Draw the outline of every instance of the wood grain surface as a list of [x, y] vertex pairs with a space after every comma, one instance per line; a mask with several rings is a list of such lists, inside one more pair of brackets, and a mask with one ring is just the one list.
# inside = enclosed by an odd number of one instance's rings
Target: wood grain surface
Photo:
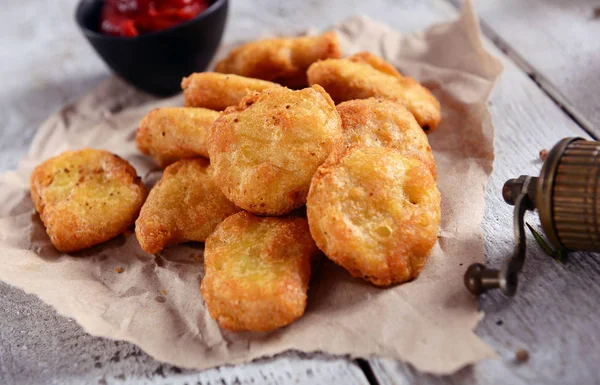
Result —
[[556, 100], [589, 132], [600, 135], [600, 69], [600, 14], [595, 16], [595, 9], [600, 7], [600, 2], [593, 0], [575, 0], [571, 1], [551, 0], [495, 0], [493, 1], [476, 1], [476, 8], [484, 23], [484, 31], [513, 60]]
[[[599, 329], [594, 326], [600, 315], [597, 299], [600, 295], [598, 258], [588, 254], [574, 254], [567, 265], [559, 265], [541, 252], [531, 240], [518, 296], [509, 300], [498, 292], [481, 297], [481, 308], [487, 314], [476, 332], [498, 351], [499, 357], [462, 370], [452, 376], [436, 377], [417, 372], [407, 364], [375, 358], [366, 365], [340, 357], [286, 353], [277, 357], [234, 367], [224, 367], [203, 372], [187, 371], [157, 362], [133, 345], [89, 336], [72, 321], [57, 315], [53, 309], [19, 290], [0, 283], [0, 383], [5, 384], [187, 384], [365, 384], [369, 383], [392, 384], [456, 384], [595, 383], [600, 377]], [[88, 90], [110, 74], [78, 32], [71, 17], [76, 0], [46, 0], [26, 1], [4, 0], [0, 20], [0, 52], [4, 60], [0, 70], [3, 87], [0, 91], [0, 171], [14, 168], [25, 153], [38, 125], [50, 114]], [[489, 41], [488, 46], [504, 61], [506, 68], [490, 102], [496, 133], [496, 163], [487, 191], [486, 215], [483, 225], [486, 243], [486, 259], [497, 268], [512, 249], [512, 210], [501, 199], [500, 190], [506, 179], [528, 173], [536, 176], [541, 165], [537, 154], [565, 136], [585, 135], [584, 131], [520, 67]], [[445, 0], [308, 1], [234, 0], [224, 41], [230, 43], [276, 30], [285, 33], [295, 33], [309, 27], [324, 28], [354, 14], [362, 13], [404, 31], [413, 31], [456, 16], [455, 7]], [[516, 44], [499, 32], [527, 22], [522, 15], [503, 9], [503, 4], [540, 3], [529, 12], [537, 12], [536, 27], [527, 29], [527, 39], [536, 40], [539, 33], [561, 41], [545, 28], [571, 18], [585, 1], [561, 2], [562, 13], [547, 10], [558, 6], [558, 1], [495, 0], [477, 3], [485, 22], [509, 47], [501, 47], [512, 56]], [[571, 84], [573, 93], [564, 92], [565, 104], [590, 123], [599, 118], [586, 101], [594, 98], [589, 93], [595, 83], [584, 68], [564, 64], [564, 79], [581, 79]], [[554, 64], [597, 59], [597, 50], [590, 54], [585, 47], [554, 46], [540, 38], [540, 43], [555, 49]], [[517, 363], [514, 358], [515, 351], [522, 348], [529, 350], [529, 362]], [[537, 54], [538, 48], [533, 44], [518, 51], [526, 60]], [[589, 27], [576, 27], [577, 37], [590, 31]], [[536, 216], [530, 215], [527, 221], [538, 227]], [[546, 71], [549, 81], [559, 83]]]

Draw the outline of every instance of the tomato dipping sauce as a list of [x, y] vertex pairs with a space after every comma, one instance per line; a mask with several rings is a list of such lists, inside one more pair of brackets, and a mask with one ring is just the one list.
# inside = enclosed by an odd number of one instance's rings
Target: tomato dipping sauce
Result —
[[159, 31], [170, 28], [181, 23], [189, 20], [200, 14], [210, 5], [208, 0], [106, 0], [102, 11], [100, 28], [101, 32], [108, 35], [124, 37], [133, 37], [145, 33]]

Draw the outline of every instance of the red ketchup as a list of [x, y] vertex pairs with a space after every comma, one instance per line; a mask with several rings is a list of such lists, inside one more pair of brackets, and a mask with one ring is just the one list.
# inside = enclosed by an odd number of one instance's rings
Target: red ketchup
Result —
[[209, 5], [209, 0], [106, 0], [102, 12], [100, 29], [102, 33], [114, 36], [129, 37], [137, 36], [141, 34], [163, 30], [174, 26], [193, 18], [205, 10]]

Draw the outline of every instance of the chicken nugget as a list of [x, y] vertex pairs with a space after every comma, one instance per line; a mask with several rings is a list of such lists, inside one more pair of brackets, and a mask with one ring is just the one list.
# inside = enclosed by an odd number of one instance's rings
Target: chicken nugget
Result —
[[216, 180], [226, 197], [245, 210], [261, 215], [281, 215], [305, 204], [312, 175], [333, 149], [343, 144], [341, 120], [333, 102], [325, 91], [318, 85], [311, 88], [295, 91], [283, 87], [267, 89], [261, 93], [250, 93], [238, 106], [226, 109], [213, 125], [209, 131], [208, 149]]
[[354, 147], [332, 157], [317, 170], [312, 182], [307, 204], [307, 215], [311, 233], [319, 248], [332, 260], [346, 269], [354, 276], [363, 278], [381, 286], [404, 282], [418, 276], [427, 260], [436, 241], [440, 218], [440, 195], [434, 179], [426, 166], [419, 160], [406, 157], [395, 149], [384, 147]]
[[293, 88], [307, 87], [306, 71], [311, 64], [319, 60], [341, 57], [341, 50], [337, 34], [333, 32], [328, 32], [318, 36], [311, 36], [291, 38], [278, 38], [261, 40], [245, 44], [232, 50], [229, 56], [217, 63], [215, 68], [216, 72], [236, 74], [275, 82]]
[[190, 241], [203, 242], [221, 221], [240, 210], [234, 204], [227, 200], [215, 183], [209, 162], [204, 159], [198, 158], [180, 160], [166, 168], [161, 179], [151, 191], [141, 210], [135, 229], [136, 236], [143, 250], [149, 253], [156, 253], [162, 250], [165, 246]]
[[181, 85], [183, 92], [186, 106], [191, 107], [201, 107], [220, 111], [229, 106], [238, 105], [242, 98], [250, 91], [262, 91], [265, 89], [273, 87], [281, 87], [277, 83], [231, 74], [226, 74], [211, 72], [204, 72], [202, 73], [195, 73], [183, 79]]
[[197, 157], [208, 157], [206, 145], [207, 130], [221, 113], [203, 108], [190, 108], [174, 107], [155, 109], [146, 115], [140, 122], [136, 137], [136, 143], [139, 150], [143, 153], [150, 156], [163, 168], [179, 159]]
[[307, 72], [310, 85], [318, 84], [324, 87], [336, 103], [354, 99], [365, 99], [371, 97], [398, 100], [412, 113], [423, 130], [427, 132], [434, 130], [438, 125], [441, 119], [440, 104], [429, 90], [410, 77], [404, 77], [389, 64], [382, 59], [367, 53], [361, 53], [345, 59], [330, 59], [317, 62], [311, 65]]
[[399, 103], [389, 100], [369, 98], [347, 101], [338, 105], [337, 109], [342, 121], [346, 145], [350, 147], [356, 145], [379, 147], [392, 147], [398, 149], [403, 155], [421, 160], [428, 167], [435, 179], [437, 178], [436, 165], [431, 148], [426, 135], [420, 127], [411, 113]]
[[303, 315], [307, 301], [307, 293], [311, 270], [311, 260], [318, 254], [318, 250], [310, 234], [306, 218], [258, 217], [246, 212], [240, 212], [224, 220], [206, 240], [204, 256], [205, 274], [201, 284], [201, 291], [210, 314], [222, 327], [234, 331], [269, 331], [289, 324]]
[[128, 162], [118, 156], [106, 151], [86, 148], [78, 151], [68, 151], [47, 160], [36, 167], [31, 176], [31, 195], [36, 210], [39, 214], [52, 243], [60, 252], [71, 252], [81, 250], [106, 241], [127, 231], [134, 222], [146, 197], [147, 192], [135, 170]]
[[379, 71], [386, 74], [391, 75], [397, 78], [402, 79], [404, 76], [392, 65], [383, 59], [366, 51], [363, 51], [358, 53], [351, 56], [347, 57], [347, 60], [358, 63], [365, 63], [369, 65]]

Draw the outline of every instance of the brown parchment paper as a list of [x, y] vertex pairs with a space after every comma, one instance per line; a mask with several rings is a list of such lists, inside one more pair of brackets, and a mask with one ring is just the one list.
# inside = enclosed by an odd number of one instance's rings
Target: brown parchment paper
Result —
[[70, 255], [61, 254], [53, 248], [29, 198], [29, 176], [33, 167], [44, 159], [66, 150], [89, 146], [111, 150], [129, 160], [149, 185], [159, 175], [151, 161], [138, 153], [133, 142], [138, 121], [145, 113], [158, 106], [182, 105], [181, 95], [160, 102], [136, 92], [116, 78], [112, 78], [80, 100], [66, 107], [43, 124], [33, 142], [29, 155], [16, 171], [2, 175], [0, 182], [0, 279], [39, 297], [63, 315], [75, 319], [89, 334], [134, 342], [156, 359], [181, 366], [200, 369], [227, 363], [238, 363], [292, 349], [309, 352], [316, 351], [355, 356], [384, 356], [408, 361], [422, 371], [447, 374], [495, 353], [472, 332], [480, 317], [476, 301], [463, 287], [462, 275], [470, 263], [483, 260], [483, 244], [480, 225], [484, 212], [484, 188], [492, 168], [493, 154], [493, 126], [485, 102], [501, 70], [501, 64], [483, 49], [475, 16], [468, 6], [457, 21], [433, 27], [420, 34], [405, 35], [361, 16], [347, 20], [337, 26], [346, 54], [366, 49], [393, 62], [403, 72], [425, 83], [442, 102], [443, 119], [438, 131], [429, 136], [439, 170], [438, 186], [442, 194], [442, 222], [438, 243], [420, 277], [413, 282], [385, 289], [377, 288], [350, 275], [328, 261], [316, 273], [309, 294], [309, 303], [304, 316], [288, 327], [269, 333], [231, 333], [220, 329], [207, 312], [199, 290], [203, 272], [201, 243], [172, 247], [154, 256], [144, 253], [131, 233], [85, 251]]

